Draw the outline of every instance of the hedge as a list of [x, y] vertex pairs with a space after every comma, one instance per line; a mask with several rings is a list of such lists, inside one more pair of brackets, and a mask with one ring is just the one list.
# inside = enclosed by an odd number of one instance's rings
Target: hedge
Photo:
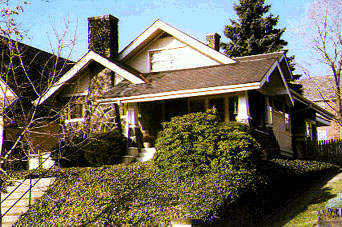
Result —
[[[185, 217], [198, 218], [207, 226], [224, 224], [234, 226], [254, 226], [267, 214], [280, 204], [274, 203], [274, 199], [285, 195], [275, 193], [279, 192], [288, 194], [295, 193], [301, 185], [296, 181], [292, 181], [294, 177], [301, 180], [311, 174], [313, 180], [332, 170], [336, 170], [337, 166], [312, 162], [274, 160], [273, 162], [265, 161], [258, 170], [230, 170], [203, 175], [182, 176], [175, 174], [158, 171], [150, 162], [125, 165], [106, 166], [94, 168], [77, 168], [61, 169], [58, 173], [58, 179], [48, 192], [48, 196], [42, 197], [21, 219], [15, 226], [77, 226], [170, 226], [172, 218], [181, 218]], [[285, 185], [277, 185], [277, 182], [284, 182], [289, 190], [280, 190]]]

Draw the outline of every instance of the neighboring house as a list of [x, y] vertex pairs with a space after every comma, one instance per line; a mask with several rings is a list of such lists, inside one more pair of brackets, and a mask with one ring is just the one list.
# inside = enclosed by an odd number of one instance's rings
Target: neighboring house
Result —
[[[337, 118], [336, 97], [335, 80], [333, 76], [317, 76], [313, 77], [308, 77], [300, 79], [298, 83], [302, 84], [304, 92], [303, 96], [312, 101], [318, 105], [334, 114]], [[323, 126], [318, 128], [318, 140], [329, 140], [342, 139], [341, 135], [342, 131], [341, 130], [341, 126], [335, 118], [329, 126]]]
[[[7, 152], [15, 144], [17, 144], [16, 148], [8, 160], [16, 160], [4, 168], [12, 168], [15, 161], [20, 167], [23, 160], [27, 160], [29, 156], [46, 152], [51, 150], [58, 140], [51, 137], [47, 137], [45, 132], [53, 133], [58, 132], [59, 128], [58, 124], [51, 124], [51, 121], [45, 121], [49, 123], [42, 125], [37, 125], [36, 118], [43, 119], [49, 115], [49, 110], [42, 110], [36, 111], [35, 115], [32, 119], [33, 124], [25, 130], [25, 127], [32, 116], [34, 108], [33, 101], [37, 99], [48, 87], [59, 79], [60, 75], [69, 70], [71, 66], [69, 61], [46, 52], [16, 41], [8, 39], [4, 37], [0, 37], [0, 57], [1, 61], [0, 74], [0, 83], [1, 87], [0, 96], [1, 100], [0, 125], [0, 152], [1, 158], [5, 157]], [[22, 131], [26, 131], [20, 140], [18, 140]]]
[[155, 22], [120, 52], [118, 52], [118, 19], [110, 15], [97, 17], [89, 18], [89, 50], [46, 94], [40, 101], [35, 102], [39, 105], [58, 106], [63, 107], [64, 125], [72, 131], [83, 130], [93, 133], [121, 127], [126, 135], [134, 141], [136, 146], [141, 148], [145, 139], [154, 140], [161, 129], [161, 123], [175, 116], [191, 112], [204, 111], [209, 108], [215, 107], [222, 121], [237, 121], [252, 125], [263, 137], [273, 137], [277, 143], [272, 148], [278, 149], [282, 155], [291, 157], [296, 156], [296, 145], [304, 140], [317, 140], [316, 126], [327, 124], [332, 117], [329, 112], [289, 89], [288, 84], [293, 78], [284, 52], [257, 55], [232, 59], [219, 52], [219, 34], [207, 35], [207, 45], [195, 39], [160, 20]]

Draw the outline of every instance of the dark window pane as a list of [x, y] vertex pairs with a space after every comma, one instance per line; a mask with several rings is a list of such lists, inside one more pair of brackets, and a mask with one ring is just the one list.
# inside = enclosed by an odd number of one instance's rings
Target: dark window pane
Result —
[[215, 98], [213, 99], [209, 99], [209, 108], [212, 109], [210, 108], [215, 108], [221, 121], [224, 121], [225, 117], [225, 102], [224, 98]]
[[200, 99], [196, 100], [190, 100], [190, 112], [205, 112], [205, 100], [203, 99]]

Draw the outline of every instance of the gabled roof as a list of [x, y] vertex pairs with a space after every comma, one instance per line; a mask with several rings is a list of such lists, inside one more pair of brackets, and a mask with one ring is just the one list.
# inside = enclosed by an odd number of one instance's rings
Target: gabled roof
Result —
[[124, 66], [114, 61], [101, 56], [93, 51], [90, 51], [80, 59], [67, 73], [63, 75], [51, 89], [39, 99], [35, 100], [35, 105], [39, 105], [43, 103], [50, 97], [54, 94], [59, 91], [71, 81], [76, 78], [80, 71], [82, 71], [88, 65], [92, 62], [96, 62], [113, 71], [117, 73], [127, 80], [134, 84], [145, 83], [144, 78], [139, 75], [134, 69], [128, 69], [128, 66]]
[[[105, 98], [115, 100], [113, 101], [128, 102], [149, 101], [185, 97], [190, 97], [202, 95], [206, 95], [219, 94], [245, 90], [261, 89], [266, 77], [270, 75], [279, 64], [278, 60], [284, 55], [283, 51], [278, 53], [266, 54], [236, 59], [236, 63], [221, 65], [189, 69], [168, 71], [144, 74], [149, 83], [145, 84], [139, 84], [135, 85], [126, 81], [122, 82], [106, 94]], [[293, 100], [287, 86], [286, 81], [283, 79], [291, 101]]]
[[156, 39], [165, 33], [169, 34], [180, 41], [186, 44], [200, 52], [205, 55], [222, 64], [234, 63], [235, 61], [223, 54], [215, 50], [201, 42], [171, 26], [161, 20], [157, 20], [133, 41], [118, 54], [118, 60], [124, 62], [129, 59], [148, 45], [150, 41]]
[[316, 111], [316, 112], [329, 120], [331, 120], [335, 118], [334, 114], [323, 108], [315, 103], [311, 100], [307, 98], [292, 90], [291, 91], [292, 95], [293, 94], [295, 100], [296, 100], [306, 105], [310, 108], [311, 108]]
[[313, 77], [309, 77], [303, 78], [295, 82], [301, 84], [303, 87], [303, 95], [304, 97], [313, 101], [321, 101], [335, 99], [336, 97], [335, 88], [334, 90], [335, 85], [335, 81], [333, 76], [317, 76]]

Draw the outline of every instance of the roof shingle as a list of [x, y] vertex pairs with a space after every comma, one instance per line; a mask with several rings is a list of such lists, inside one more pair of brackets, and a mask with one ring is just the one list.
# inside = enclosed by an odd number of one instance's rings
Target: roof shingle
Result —
[[236, 58], [237, 62], [238, 63], [189, 69], [149, 73], [144, 75], [149, 82], [145, 84], [140, 84], [134, 85], [127, 81], [123, 81], [107, 93], [106, 97], [113, 98], [128, 97], [132, 96], [154, 94], [168, 92], [187, 90], [206, 88], [235, 85], [246, 84], [256, 82], [260, 82], [274, 64], [284, 53], [278, 53], [258, 55], [240, 58]]

